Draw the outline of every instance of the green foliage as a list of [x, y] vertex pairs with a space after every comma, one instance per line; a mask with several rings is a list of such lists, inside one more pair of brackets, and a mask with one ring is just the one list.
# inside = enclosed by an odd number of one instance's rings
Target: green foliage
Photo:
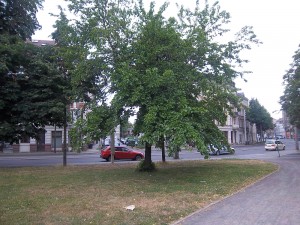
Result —
[[282, 108], [287, 114], [289, 118], [291, 124], [295, 125], [299, 130], [300, 126], [300, 103], [299, 99], [300, 95], [300, 49], [298, 49], [293, 57], [293, 64], [292, 62], [291, 67], [288, 71], [283, 77], [285, 86], [284, 95], [280, 97], [280, 102], [282, 106]]
[[1, 39], [0, 52], [1, 53], [0, 60], [0, 97], [0, 140], [11, 142], [20, 140], [24, 136], [28, 136], [37, 138], [41, 130], [43, 130], [45, 125], [51, 125], [55, 124], [61, 127], [65, 100], [65, 94], [64, 90], [67, 85], [57, 68], [56, 57], [56, 52], [54, 48], [50, 46], [40, 48], [31, 44], [27, 44], [15, 36], [0, 35]]
[[[220, 44], [214, 40], [228, 31], [223, 25], [229, 24], [229, 13], [221, 10], [218, 2], [211, 6], [206, 2], [202, 9], [198, 1], [194, 11], [181, 7], [178, 13], [178, 18], [165, 18], [164, 14], [169, 4], [163, 3], [156, 13], [155, 3], [150, 3], [150, 9], [146, 10], [142, 1], [112, 0], [84, 0], [80, 1], [70, 0], [69, 10], [81, 17], [72, 24], [61, 12], [60, 23], [56, 24], [58, 31], [54, 35], [64, 47], [63, 58], [74, 67], [69, 69], [72, 77], [72, 83], [74, 90], [81, 99], [90, 101], [100, 105], [105, 103], [115, 109], [111, 115], [114, 119], [113, 125], [119, 124], [121, 115], [131, 115], [137, 110], [137, 118], [134, 129], [136, 134], [143, 133], [143, 141], [152, 144], [157, 143], [161, 137], [167, 137], [173, 147], [181, 146], [188, 141], [194, 142], [198, 148], [204, 150], [209, 143], [218, 142], [227, 143], [223, 134], [217, 127], [215, 123], [225, 124], [228, 115], [232, 113], [232, 109], [238, 106], [238, 99], [233, 79], [248, 72], [241, 71], [242, 65], [248, 61], [240, 57], [240, 52], [245, 49], [250, 49], [252, 44], [260, 43], [250, 27], [244, 27], [237, 35], [235, 40]], [[85, 99], [83, 95], [90, 96], [86, 93], [93, 93], [94, 99]], [[113, 95], [112, 103], [108, 103], [109, 95]], [[93, 129], [100, 128], [95, 126], [88, 131], [94, 133]]]
[[30, 39], [35, 30], [39, 29], [40, 27], [36, 17], [36, 14], [39, 8], [42, 8], [42, 2], [45, 0], [0, 0], [0, 18], [1, 24], [0, 35], [4, 35], [4, 34], [12, 36], [16, 36], [20, 38], [24, 41], [28, 38]]
[[0, 136], [0, 140], [10, 142], [18, 141], [23, 137], [31, 137], [38, 138], [40, 132], [44, 131], [46, 125], [62, 125], [63, 111], [67, 102], [65, 89], [67, 85], [61, 73], [58, 69], [56, 50], [51, 46], [40, 48], [33, 45], [25, 43], [25, 39], [30, 39], [35, 30], [40, 27], [36, 18], [36, 13], [38, 9], [42, 7], [43, 0], [19, 0], [17, 1], [5, 0], [0, 2], [0, 16], [1, 20], [0, 39]]
[[249, 108], [247, 114], [246, 112], [247, 120], [251, 122], [251, 123], [255, 123], [257, 128], [260, 133], [261, 137], [263, 137], [263, 132], [269, 129], [273, 129], [275, 127], [274, 126], [271, 115], [267, 111], [258, 101], [257, 99], [251, 99], [249, 103]]
[[[239, 35], [236, 42], [231, 42], [221, 45], [214, 42], [211, 38], [227, 31], [219, 27], [224, 23], [228, 23], [229, 18], [227, 13], [219, 11], [219, 7], [216, 3], [211, 8], [207, 5], [202, 11], [197, 7], [194, 12], [181, 8], [179, 22], [173, 18], [168, 20], [163, 17], [163, 13], [167, 6], [163, 4], [156, 14], [152, 4], [148, 13], [140, 7], [143, 22], [140, 26], [136, 41], [132, 45], [132, 55], [129, 59], [134, 59], [133, 65], [129, 62], [119, 71], [120, 75], [115, 81], [118, 92], [116, 94], [128, 107], [139, 107], [135, 129], [136, 133], [143, 133], [143, 140], [152, 143], [156, 143], [162, 135], [168, 137], [170, 144], [170, 149], [175, 149], [188, 141], [193, 141], [199, 149], [206, 149], [207, 143], [218, 142], [227, 143], [222, 133], [216, 126], [215, 121], [224, 124], [228, 115], [238, 103], [235, 86], [231, 80], [242, 74], [234, 69], [227, 61], [233, 61], [240, 64], [244, 61], [237, 56], [241, 50], [249, 48], [248, 44], [240, 43], [239, 40], [257, 43], [255, 36], [248, 28], [244, 28]], [[208, 21], [204, 25], [202, 21]]]
[[86, 119], [83, 118], [83, 114], [85, 109], [82, 109], [80, 118], [78, 118], [70, 131], [71, 143], [72, 149], [78, 152], [82, 150], [84, 146], [93, 141], [98, 140], [101, 138], [104, 138], [110, 134], [114, 128], [115, 122], [115, 118], [111, 115], [114, 115], [113, 109], [106, 105], [97, 106], [99, 105], [94, 105], [89, 108], [91, 110], [85, 113]]

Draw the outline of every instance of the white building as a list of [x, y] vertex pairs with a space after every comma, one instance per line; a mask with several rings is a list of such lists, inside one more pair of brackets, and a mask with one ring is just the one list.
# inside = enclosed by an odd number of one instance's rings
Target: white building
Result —
[[224, 134], [227, 139], [229, 144], [246, 144], [255, 143], [257, 142], [256, 125], [254, 124], [250, 124], [246, 119], [246, 110], [249, 106], [249, 102], [247, 98], [245, 97], [243, 93], [238, 93], [238, 94], [242, 99], [242, 107], [240, 111], [236, 110], [234, 116], [228, 116], [227, 119], [226, 124], [223, 126], [218, 126], [219, 128]]

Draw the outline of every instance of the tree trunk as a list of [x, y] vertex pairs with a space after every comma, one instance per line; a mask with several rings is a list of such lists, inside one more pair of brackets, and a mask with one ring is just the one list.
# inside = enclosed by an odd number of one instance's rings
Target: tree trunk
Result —
[[164, 137], [161, 137], [160, 140], [160, 145], [162, 152], [162, 162], [165, 162], [166, 161], [165, 154], [165, 146]]
[[166, 162], [165, 151], [165, 145], [163, 141], [162, 146], [162, 162]]
[[295, 144], [296, 150], [299, 150], [299, 146], [298, 133], [298, 129], [299, 128], [295, 127], [295, 136], [294, 134], [295, 140], [295, 142], [296, 146]]
[[113, 131], [110, 136], [110, 140], [111, 138], [110, 142], [111, 156], [111, 161], [112, 165], [114, 163], [115, 149], [115, 135], [114, 131]]
[[179, 155], [180, 147], [176, 147], [175, 150], [174, 155], [174, 159], [179, 159]]
[[147, 142], [145, 144], [145, 157], [144, 164], [144, 168], [151, 168], [152, 161], [151, 154], [151, 144]]

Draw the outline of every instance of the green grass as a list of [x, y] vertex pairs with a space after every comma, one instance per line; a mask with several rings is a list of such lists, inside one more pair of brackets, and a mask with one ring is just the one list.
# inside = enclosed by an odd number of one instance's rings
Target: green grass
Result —
[[[4, 169], [0, 171], [0, 225], [20, 224], [52, 224], [144, 224], [167, 224], [179, 219], [217, 200], [236, 192], [277, 169], [277, 165], [251, 160], [221, 160], [215, 161], [209, 160], [205, 161], [176, 162], [157, 165], [158, 171], [151, 173], [142, 173], [135, 170], [136, 165], [130, 164], [120, 165], [120, 164], [100, 166], [79, 166], [36, 168], [24, 168]], [[132, 204], [137, 207], [132, 211], [126, 211], [125, 207]]]

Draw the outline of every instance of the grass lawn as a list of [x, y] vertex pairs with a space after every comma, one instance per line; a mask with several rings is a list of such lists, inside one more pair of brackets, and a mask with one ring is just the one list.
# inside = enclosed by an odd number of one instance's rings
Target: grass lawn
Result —
[[[135, 171], [136, 164], [109, 164], [94, 166], [41, 167], [37, 168], [20, 168], [0, 169], [0, 225], [23, 224], [55, 225], [60, 224], [105, 224], [109, 225], [116, 224], [168, 224], [181, 218], [217, 200], [236, 192], [277, 169], [276, 165], [253, 160], [209, 160], [205, 161], [182, 161], [157, 164], [158, 171], [151, 173]], [[124, 209], [130, 205], [135, 205], [135, 209], [131, 211]]]

